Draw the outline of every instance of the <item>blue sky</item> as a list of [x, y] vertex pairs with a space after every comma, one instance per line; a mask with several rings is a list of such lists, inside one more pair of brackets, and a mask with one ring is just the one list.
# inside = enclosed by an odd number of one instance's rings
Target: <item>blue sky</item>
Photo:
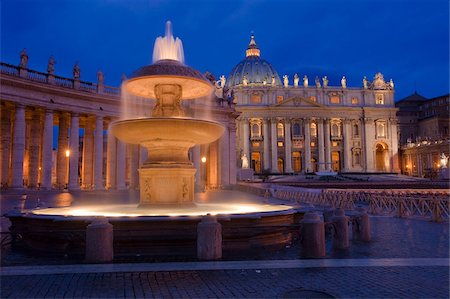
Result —
[[313, 0], [224, 1], [102, 0], [1, 0], [1, 61], [17, 65], [20, 59], [19, 52], [26, 47], [29, 57], [29, 68], [46, 72], [48, 58], [52, 53], [56, 60], [56, 74], [71, 77], [73, 64], [78, 61], [81, 68], [81, 80], [96, 82], [96, 72], [100, 69], [104, 72], [106, 85], [118, 86], [122, 73], [129, 74], [139, 67], [151, 63], [153, 44], [156, 37], [164, 34], [165, 20], [172, 20], [174, 35], [182, 39], [185, 52], [185, 63], [203, 72], [208, 71], [218, 77], [222, 74], [228, 75], [235, 64], [242, 60], [252, 31], [261, 50], [261, 56], [272, 64], [280, 75], [288, 74], [290, 78], [296, 73], [311, 77], [327, 75], [331, 85], [339, 85], [341, 76], [346, 75], [348, 86], [360, 86], [364, 75], [371, 80], [376, 72], [382, 72], [387, 80], [394, 78], [397, 100], [416, 91], [429, 98], [449, 93], [449, 0], [423, 0], [419, 1], [395, 0], [349, 0], [337, 1]]

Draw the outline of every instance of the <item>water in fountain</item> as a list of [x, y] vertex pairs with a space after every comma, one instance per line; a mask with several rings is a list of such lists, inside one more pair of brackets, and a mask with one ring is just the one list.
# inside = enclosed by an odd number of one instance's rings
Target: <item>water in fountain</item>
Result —
[[170, 21], [167, 21], [165, 28], [165, 37], [157, 37], [155, 41], [153, 53], [153, 63], [165, 59], [176, 60], [184, 64], [184, 54], [182, 42], [178, 37], [175, 39], [172, 33], [172, 25]]

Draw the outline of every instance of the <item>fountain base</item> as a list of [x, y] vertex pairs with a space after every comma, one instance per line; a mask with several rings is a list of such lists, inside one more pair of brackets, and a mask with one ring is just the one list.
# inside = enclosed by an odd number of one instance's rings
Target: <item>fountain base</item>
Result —
[[194, 199], [194, 185], [196, 169], [191, 166], [179, 167], [181, 166], [169, 167], [159, 166], [161, 167], [143, 168], [139, 169], [141, 191], [140, 196], [140, 207], [145, 207], [151, 205], [159, 205], [184, 204], [193, 203]]

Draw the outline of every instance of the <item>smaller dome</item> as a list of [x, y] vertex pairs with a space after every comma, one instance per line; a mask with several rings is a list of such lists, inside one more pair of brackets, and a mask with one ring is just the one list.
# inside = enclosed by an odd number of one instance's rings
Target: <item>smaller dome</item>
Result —
[[246, 58], [237, 64], [232, 70], [226, 82], [225, 86], [228, 88], [240, 85], [263, 85], [282, 86], [282, 84], [279, 75], [270, 63], [260, 57], [260, 51], [256, 43], [253, 34], [246, 52]]

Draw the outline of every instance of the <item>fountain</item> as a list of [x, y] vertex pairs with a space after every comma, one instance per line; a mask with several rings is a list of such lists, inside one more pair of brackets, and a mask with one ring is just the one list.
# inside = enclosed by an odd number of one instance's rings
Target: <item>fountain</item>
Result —
[[212, 87], [208, 80], [198, 71], [183, 64], [184, 57], [181, 40], [172, 36], [171, 23], [166, 23], [166, 36], [156, 38], [153, 56], [153, 64], [142, 67], [135, 71], [122, 87], [124, 91], [136, 96], [156, 100], [151, 117], [122, 119], [111, 124], [110, 132], [120, 140], [130, 144], [138, 144], [148, 149], [148, 157], [139, 170], [140, 192], [139, 204], [109, 204], [85, 206], [75, 203], [69, 207], [39, 209], [8, 213], [7, 217], [12, 221], [11, 231], [20, 234], [29, 248], [50, 252], [79, 255], [84, 252], [84, 245], [86, 225], [93, 221], [93, 217], [105, 216], [114, 228], [114, 252], [116, 256], [125, 255], [144, 255], [195, 256], [196, 228], [202, 217], [208, 214], [217, 216], [223, 227], [223, 238], [224, 254], [271, 247], [282, 248], [292, 237], [290, 226], [297, 221], [296, 212], [291, 206], [266, 204], [237, 201], [242, 194], [232, 191], [221, 191], [222, 202], [211, 202], [210, 198], [199, 203], [195, 203], [194, 184], [196, 170], [188, 156], [189, 149], [198, 144], [208, 144], [220, 138], [225, 128], [217, 122], [187, 117], [182, 104], [182, 100], [193, 100], [211, 94]]

